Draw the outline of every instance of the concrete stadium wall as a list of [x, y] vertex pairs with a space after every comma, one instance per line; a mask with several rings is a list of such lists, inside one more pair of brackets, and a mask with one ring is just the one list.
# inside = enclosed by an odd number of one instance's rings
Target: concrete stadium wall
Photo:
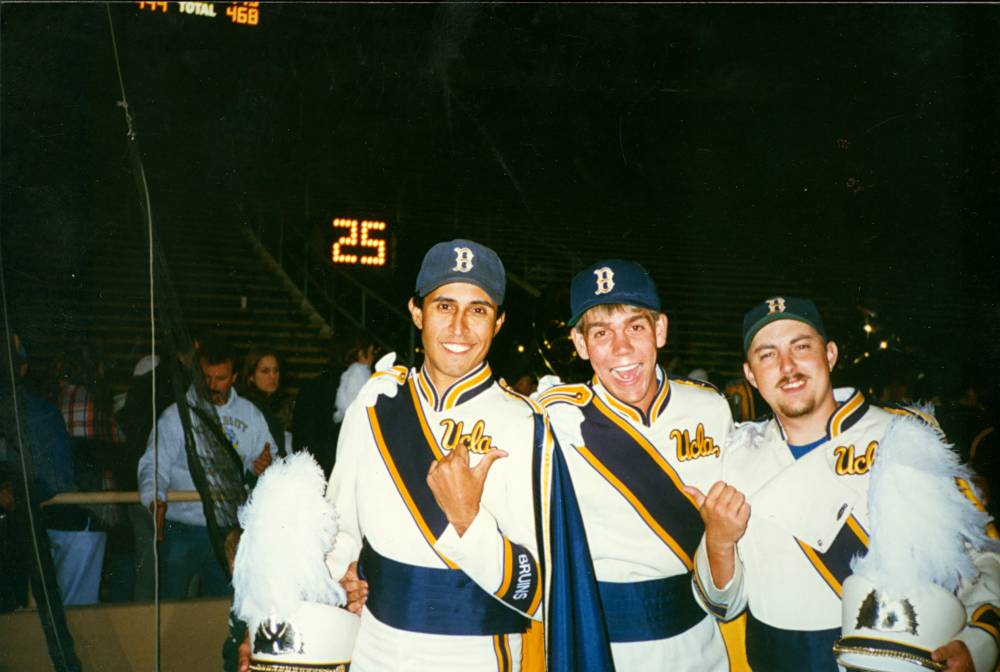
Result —
[[[148, 672], [154, 669], [154, 612], [152, 603], [129, 603], [120, 605], [102, 605], [82, 607], [67, 607], [66, 612], [77, 655], [85, 672]], [[197, 599], [184, 601], [161, 603], [161, 672], [217, 672], [222, 668], [221, 648], [228, 633], [227, 620], [231, 601], [227, 599]], [[0, 672], [31, 672], [53, 670], [37, 610], [24, 610], [0, 616]]]

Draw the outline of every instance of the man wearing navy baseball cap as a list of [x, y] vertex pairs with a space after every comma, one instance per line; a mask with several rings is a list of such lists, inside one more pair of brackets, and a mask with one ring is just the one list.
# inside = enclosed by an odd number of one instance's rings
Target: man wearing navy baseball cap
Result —
[[362, 617], [351, 669], [363, 672], [402, 670], [540, 670], [544, 664], [539, 627], [534, 645], [526, 645], [530, 623], [541, 619], [544, 590], [536, 531], [537, 484], [536, 465], [551, 465], [551, 445], [539, 407], [498, 383], [486, 360], [493, 339], [502, 327], [506, 280], [503, 263], [492, 249], [473, 241], [461, 239], [435, 244], [424, 257], [408, 307], [414, 324], [420, 330], [424, 359], [420, 368], [393, 367], [385, 357], [345, 415], [328, 492], [339, 512], [340, 529], [328, 563], [332, 576], [342, 576], [351, 609]]
[[[705, 537], [696, 554], [696, 592], [706, 611], [725, 619], [747, 612], [746, 649], [751, 668], [779, 672], [835, 672], [839, 666], [855, 669], [839, 655], [868, 657], [863, 669], [904, 669], [993, 670], [997, 659], [998, 600], [995, 587], [1000, 575], [1000, 563], [995, 553], [977, 553], [974, 535], [952, 546], [936, 541], [935, 554], [955, 553], [980, 575], [957, 592], [968, 612], [968, 623], [938, 641], [921, 641], [921, 650], [898, 642], [901, 631], [918, 636], [917, 624], [905, 625], [914, 608], [905, 598], [922, 607], [917, 594], [887, 594], [865, 590], [854, 603], [846, 582], [871, 544], [875, 562], [884, 561], [894, 550], [874, 552], [881, 535], [896, 533], [893, 548], [905, 548], [903, 565], [892, 570], [897, 576], [934, 563], [923, 558], [923, 527], [935, 521], [898, 518], [908, 506], [899, 501], [910, 490], [931, 511], [953, 511], [945, 525], [958, 525], [959, 508], [976, 517], [974, 502], [963, 499], [954, 484], [971, 500], [975, 497], [931, 419], [916, 409], [871, 406], [859, 389], [833, 387], [830, 376], [839, 355], [813, 300], [775, 295], [750, 308], [743, 319], [744, 374], [772, 409], [772, 419], [742, 424], [732, 436], [725, 455], [725, 482], [716, 483], [706, 496], [695, 493], [705, 525]], [[949, 610], [937, 607], [916, 614], [923, 633], [941, 631], [936, 619]], [[906, 453], [903, 471], [877, 478], [880, 469], [889, 468]], [[921, 491], [921, 469], [944, 484]], [[900, 423], [908, 423], [914, 437], [898, 443]], [[890, 489], [873, 495], [880, 482]], [[948, 563], [951, 579], [958, 570]]]
[[692, 596], [691, 575], [694, 554], [705, 528], [685, 485], [707, 488], [721, 478], [721, 452], [733, 425], [728, 404], [715, 387], [695, 381], [671, 380], [657, 363], [657, 350], [666, 344], [668, 322], [656, 288], [646, 269], [631, 260], [602, 260], [576, 274], [571, 283], [569, 324], [577, 353], [592, 364], [595, 376], [589, 383], [551, 387], [539, 396], [567, 462], [579, 502], [599, 585], [604, 620], [610, 637], [615, 669], [619, 672], [666, 669], [681, 671], [729, 670], [730, 660], [719, 624], [703, 612]]

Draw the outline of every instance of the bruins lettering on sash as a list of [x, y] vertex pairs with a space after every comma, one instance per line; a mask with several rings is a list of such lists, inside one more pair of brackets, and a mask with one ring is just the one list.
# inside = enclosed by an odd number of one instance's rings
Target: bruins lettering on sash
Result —
[[512, 600], [525, 600], [529, 595], [529, 590], [532, 586], [531, 580], [532, 576], [532, 568], [529, 556], [525, 553], [519, 553], [517, 559], [517, 578], [515, 586], [515, 590]]
[[869, 472], [873, 464], [878, 445], [878, 441], [871, 441], [863, 454], [855, 455], [855, 448], [853, 444], [846, 446], [838, 446], [834, 452], [836, 456], [835, 470], [838, 475], [861, 475]]
[[704, 425], [700, 422], [697, 426], [694, 439], [692, 439], [688, 430], [673, 429], [670, 433], [670, 438], [676, 441], [677, 453], [678, 460], [685, 461], [711, 456], [720, 457], [720, 447], [715, 443], [713, 438], [705, 435]]
[[454, 450], [460, 443], [464, 445], [469, 452], [480, 454], [485, 454], [494, 448], [491, 436], [485, 434], [485, 424], [483, 420], [477, 420], [470, 433], [463, 433], [464, 427], [464, 421], [455, 422], [451, 419], [443, 419], [439, 425], [446, 427], [441, 440], [442, 448], [448, 451]]

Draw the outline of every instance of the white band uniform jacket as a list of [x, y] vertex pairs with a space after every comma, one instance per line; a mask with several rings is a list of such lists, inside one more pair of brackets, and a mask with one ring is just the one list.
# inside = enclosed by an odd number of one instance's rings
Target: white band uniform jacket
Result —
[[[679, 485], [693, 485], [706, 492], [721, 476], [721, 452], [733, 425], [728, 403], [716, 389], [696, 381], [671, 380], [657, 367], [658, 390], [648, 415], [612, 396], [596, 377], [588, 384], [558, 385], [538, 395], [567, 463], [579, 503], [598, 581], [620, 584], [690, 576], [694, 551], [704, 529], [698, 513]], [[729, 670], [729, 661], [718, 625], [712, 618], [702, 618], [695, 604], [696, 624], [680, 634], [664, 639], [611, 642], [617, 672], [667, 669], [679, 671]], [[627, 456], [622, 466], [644, 464], [657, 478], [650, 484], [624, 483], [616, 477], [612, 464], [617, 454]], [[652, 506], [664, 500], [663, 493], [668, 492], [677, 508], [658, 517]], [[606, 428], [602, 434], [588, 432], [588, 421]], [[601, 445], [588, 444], [584, 437], [602, 437]]]
[[[515, 595], [524, 607], [518, 611], [529, 617], [541, 619], [541, 592], [532, 497], [532, 451], [539, 408], [525, 398], [499, 386], [485, 363], [445, 390], [435, 390], [425, 372], [401, 367], [385, 368], [382, 363], [348, 410], [340, 433], [337, 455], [327, 494], [337, 507], [340, 528], [334, 548], [326, 560], [333, 577], [340, 579], [351, 562], [358, 559], [364, 543], [385, 558], [419, 568], [460, 569], [496, 604], [505, 605], [497, 595]], [[435, 634], [396, 628], [381, 621], [365, 606], [351, 668], [363, 672], [402, 670], [520, 670], [521, 635], [467, 635]], [[443, 529], [435, 535], [414, 513], [415, 495], [399, 485], [403, 467], [387, 458], [387, 447], [405, 461], [407, 455], [420, 454], [411, 467], [410, 484], [419, 492], [432, 459], [430, 440], [442, 456], [449, 453], [458, 440], [469, 445], [470, 466], [474, 468], [490, 448], [504, 449], [509, 455], [494, 462], [489, 470], [477, 517], [461, 537], [449, 523], [438, 521]], [[393, 417], [379, 419], [377, 411], [398, 395], [416, 408], [421, 426], [389, 447]], [[432, 499], [423, 512], [444, 518]], [[379, 590], [394, 591], [397, 587], [381, 585]], [[514, 608], [502, 607], [503, 612], [516, 615]], [[367, 601], [372, 605], [374, 588]]]
[[[260, 410], [250, 401], [241, 397], [231, 388], [227, 402], [221, 406], [211, 405], [226, 436], [240, 458], [245, 470], [252, 473], [253, 462], [260, 456], [266, 444], [270, 445], [273, 456], [276, 443], [270, 433], [266, 420]], [[182, 423], [176, 402], [163, 411], [157, 423], [156, 432], [158, 455], [158, 499], [165, 501], [167, 490], [180, 491], [196, 489], [189, 470]], [[147, 442], [147, 448], [137, 466], [139, 499], [147, 509], [154, 498], [153, 483], [153, 447], [154, 436], [152, 431]], [[207, 525], [202, 504], [198, 502], [175, 502], [168, 504], [166, 515], [167, 520], [203, 527]], [[201, 443], [208, 429], [193, 410], [190, 414], [195, 441]], [[197, 398], [193, 385], [186, 394], [190, 407], [207, 403]]]
[[[706, 610], [726, 619], [733, 618], [748, 607], [753, 617], [767, 626], [784, 630], [809, 632], [842, 628], [841, 583], [850, 573], [850, 557], [867, 549], [869, 524], [868, 493], [871, 467], [888, 424], [900, 414], [917, 415], [933, 426], [934, 420], [916, 411], [871, 406], [854, 388], [835, 389], [838, 408], [828, 421], [826, 440], [795, 461], [777, 419], [739, 425], [724, 459], [724, 479], [747, 495], [752, 508], [747, 532], [737, 545], [736, 574], [723, 590], [713, 584], [703, 541], [696, 558], [696, 593]], [[996, 625], [997, 590], [1000, 586], [1000, 566], [994, 553], [973, 555], [981, 579], [959, 589], [958, 596], [968, 609], [970, 624], [957, 637], [966, 643], [979, 670], [993, 670], [997, 656]], [[748, 631], [748, 652], [754, 648]]]

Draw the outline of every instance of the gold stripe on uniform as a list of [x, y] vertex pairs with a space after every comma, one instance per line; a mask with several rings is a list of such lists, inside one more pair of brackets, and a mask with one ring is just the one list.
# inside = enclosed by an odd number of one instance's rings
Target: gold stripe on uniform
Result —
[[[955, 480], [958, 487], [962, 494], [981, 512], [987, 512], [985, 505], [975, 492], [969, 483], [965, 480], [957, 477]], [[1000, 539], [995, 523], [991, 521], [986, 526], [985, 531], [988, 536], [994, 539]]]
[[844, 421], [864, 402], [864, 396], [856, 392], [851, 399], [835, 412], [831, 424], [831, 438], [839, 435]]
[[969, 621], [970, 626], [979, 628], [987, 632], [1000, 644], [1000, 632], [995, 625], [981, 620], [984, 614], [991, 612], [1000, 617], [1000, 611], [995, 606], [988, 604], [984, 604], [975, 610]]
[[800, 547], [814, 567], [824, 580], [837, 595], [838, 597], [842, 597], [842, 585], [832, 574], [823, 562], [819, 558], [815, 550], [807, 544], [798, 539], [794, 539]]
[[623, 483], [594, 456], [585, 446], [578, 446], [577, 450], [599, 473], [607, 479], [610, 484], [624, 496], [640, 515], [646, 523], [654, 532], [678, 557], [684, 564], [688, 571], [693, 570], [693, 560], [680, 545], [656, 520], [628, 487]]
[[451, 569], [458, 569], [457, 565], [435, 549], [436, 537], [431, 531], [411, 496], [398, 470], [385, 442], [376, 414], [374, 406], [367, 409], [373, 434], [380, 453], [389, 471], [390, 475], [403, 499], [406, 506], [425, 539], [431, 547]]
[[425, 439], [432, 451], [436, 460], [441, 460], [444, 456], [436, 440], [430, 430], [422, 409], [420, 405], [417, 393], [412, 378], [409, 382], [412, 401]]
[[503, 578], [500, 588], [494, 594], [501, 597], [506, 593], [513, 579], [513, 572], [512, 549], [511, 542], [506, 537], [502, 537], [504, 548], [504, 556], [502, 568]]
[[460, 395], [469, 390], [486, 381], [491, 375], [491, 370], [489, 366], [484, 366], [480, 372], [468, 380], [459, 383], [454, 388], [447, 392], [442, 404], [443, 409], [449, 409], [453, 407], [457, 401]]

